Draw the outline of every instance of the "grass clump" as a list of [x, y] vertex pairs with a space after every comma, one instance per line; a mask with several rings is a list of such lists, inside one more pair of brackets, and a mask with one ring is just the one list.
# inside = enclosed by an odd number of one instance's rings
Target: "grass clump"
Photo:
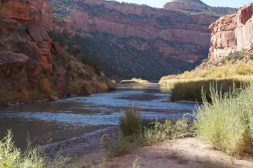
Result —
[[56, 168], [54, 167], [61, 168], [65, 166], [65, 165], [69, 160], [69, 158], [58, 156], [56, 158], [52, 159], [48, 158], [43, 154], [38, 152], [37, 148], [29, 148], [25, 151], [23, 152], [14, 145], [14, 142], [12, 142], [12, 135], [11, 131], [8, 131], [7, 135], [1, 140], [0, 141], [0, 167], [3, 168]]
[[121, 118], [120, 123], [120, 132], [117, 138], [109, 141], [108, 145], [108, 149], [109, 155], [116, 156], [126, 154], [137, 148], [144, 146], [150, 145], [167, 140], [183, 137], [188, 134], [189, 122], [185, 119], [175, 121], [163, 120], [148, 120], [141, 118], [140, 110], [134, 107], [130, 107], [129, 109], [125, 111], [125, 115]]
[[121, 135], [120, 135], [115, 139], [113, 139], [109, 141], [108, 146], [108, 150], [109, 156], [120, 156], [129, 153], [140, 146], [138, 140], [133, 137], [125, 137]]
[[225, 94], [222, 94], [217, 90], [213, 87], [211, 87], [210, 92], [210, 98], [212, 99], [212, 103], [209, 103], [204, 96], [203, 101], [203, 107], [198, 108], [196, 112], [197, 119], [195, 124], [197, 129], [197, 134], [199, 138], [210, 143], [217, 149], [223, 151], [234, 156], [248, 154], [252, 156], [253, 152], [253, 101], [252, 97], [253, 89], [253, 84], [246, 88], [242, 88], [229, 92]]

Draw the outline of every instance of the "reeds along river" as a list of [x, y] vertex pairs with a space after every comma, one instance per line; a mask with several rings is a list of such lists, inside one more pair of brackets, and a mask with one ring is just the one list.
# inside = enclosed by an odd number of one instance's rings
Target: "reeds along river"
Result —
[[191, 112], [196, 108], [196, 104], [191, 104], [175, 103], [169, 102], [169, 98], [170, 94], [159, 84], [119, 84], [117, 92], [106, 93], [60, 100], [56, 102], [48, 102], [0, 108], [0, 138], [4, 137], [5, 133], [10, 128], [13, 132], [13, 138], [17, 146], [23, 149], [26, 147], [26, 141], [28, 133], [33, 144], [40, 145], [66, 140], [75, 137], [101, 129], [112, 126], [117, 125], [121, 116], [124, 114], [124, 110], [131, 106], [136, 106], [141, 108], [143, 117], [148, 119], [165, 118], [180, 118], [186, 114], [186, 117], [192, 117]]

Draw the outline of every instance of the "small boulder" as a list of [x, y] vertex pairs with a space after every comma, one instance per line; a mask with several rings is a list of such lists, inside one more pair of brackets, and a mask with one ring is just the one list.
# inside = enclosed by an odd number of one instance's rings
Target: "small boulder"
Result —
[[56, 96], [50, 95], [50, 101], [56, 101], [60, 99]]
[[106, 82], [108, 86], [108, 88], [110, 91], [115, 90], [117, 90], [116, 82], [110, 79], [107, 79]]

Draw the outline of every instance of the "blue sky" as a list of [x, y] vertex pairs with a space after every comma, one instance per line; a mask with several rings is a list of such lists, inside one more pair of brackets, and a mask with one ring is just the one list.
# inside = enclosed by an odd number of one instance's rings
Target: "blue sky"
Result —
[[[201, 0], [205, 3], [211, 6], [219, 6], [234, 7], [238, 8], [243, 6], [251, 2], [253, 2], [253, 0]], [[117, 0], [115, 1], [125, 2], [141, 4], [145, 4], [151, 6], [159, 8], [163, 7], [163, 6], [165, 3], [171, 1], [169, 0]]]

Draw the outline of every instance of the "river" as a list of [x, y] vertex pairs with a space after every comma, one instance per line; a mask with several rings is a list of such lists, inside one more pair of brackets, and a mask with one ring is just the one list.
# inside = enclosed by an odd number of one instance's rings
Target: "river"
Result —
[[49, 102], [29, 104], [17, 106], [13, 106], [0, 108], [0, 138], [3, 138], [8, 129], [13, 131], [13, 139], [16, 145], [22, 149], [25, 149], [26, 145], [26, 141], [28, 133], [33, 144], [40, 145], [61, 141], [76, 137], [112, 126], [118, 125], [120, 117], [124, 114], [125, 109], [129, 108], [129, 106], [136, 106], [142, 110], [141, 114], [145, 118], [149, 119], [164, 118], [181, 118], [185, 116], [192, 119], [192, 111], [196, 108], [195, 104], [174, 103], [169, 101], [170, 94], [168, 93], [167, 89], [158, 84], [118, 84], [118, 91], [107, 93], [95, 94], [93, 95], [64, 99], [54, 102]]

